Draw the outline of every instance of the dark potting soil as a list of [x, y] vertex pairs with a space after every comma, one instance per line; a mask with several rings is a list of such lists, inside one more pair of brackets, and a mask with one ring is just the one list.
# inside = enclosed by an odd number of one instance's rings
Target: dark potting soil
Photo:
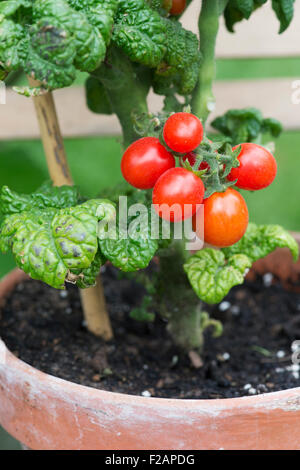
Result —
[[187, 355], [174, 346], [166, 330], [166, 323], [158, 317], [154, 323], [141, 323], [130, 318], [129, 313], [140, 302], [143, 295], [143, 289], [131, 280], [119, 279], [114, 268], [106, 267], [103, 278], [108, 307], [115, 335], [114, 340], [106, 343], [90, 334], [84, 326], [78, 291], [75, 287], [69, 285], [66, 291], [57, 291], [37, 281], [27, 281], [17, 286], [11, 294], [1, 312], [0, 335], [12, 352], [22, 360], [45, 372], [70, 381], [105, 390], [148, 396], [175, 398], [212, 398], [233, 397], [275, 391], [300, 386], [300, 367], [291, 363], [291, 343], [300, 338], [300, 294], [286, 291], [276, 279], [270, 286], [268, 277], [234, 288], [221, 304], [209, 309], [212, 316], [223, 321], [224, 334], [215, 340], [207, 331], [205, 348], [200, 358]]

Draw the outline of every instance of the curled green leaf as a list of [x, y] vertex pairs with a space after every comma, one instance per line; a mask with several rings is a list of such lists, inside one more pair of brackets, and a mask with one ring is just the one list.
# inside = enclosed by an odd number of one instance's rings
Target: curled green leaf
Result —
[[[92, 265], [98, 252], [98, 224], [106, 215], [108, 209], [114, 207], [108, 200], [95, 199], [70, 207], [62, 207], [63, 200], [65, 204], [75, 198], [75, 194], [67, 193], [67, 189], [56, 188], [57, 192], [50, 195], [51, 190], [45, 187], [45, 195], [40, 192], [31, 196], [17, 195], [4, 188], [0, 200], [0, 211], [4, 214], [0, 229], [0, 249], [5, 252], [11, 249], [17, 265], [34, 279], [39, 279], [56, 288], [63, 289], [65, 280], [72, 280], [73, 270], [78, 275], [84, 270], [94, 269]], [[59, 192], [62, 196], [59, 208], [53, 207]], [[79, 278], [83, 282], [85, 274], [90, 279], [91, 273], [85, 271]]]
[[272, 0], [272, 7], [280, 23], [280, 27], [279, 32], [280, 33], [284, 32], [287, 29], [293, 18], [294, 12], [294, 4], [295, 0]]
[[[76, 77], [76, 69], [85, 72], [92, 72], [100, 65], [106, 55], [106, 47], [110, 40], [113, 27], [114, 18], [117, 7], [117, 0], [89, 1], [46, 0], [40, 1], [18, 0], [9, 0], [0, 3], [0, 67], [7, 72], [21, 69], [28, 75], [41, 82], [44, 88], [51, 89], [59, 88], [71, 85]], [[25, 95], [33, 96], [31, 90], [25, 91]]]
[[264, 119], [261, 112], [257, 108], [248, 107], [250, 108], [238, 109], [233, 109], [228, 111], [223, 115], [216, 118], [212, 123], [213, 127], [224, 135], [229, 137], [233, 145], [239, 144], [245, 142], [254, 142], [261, 138], [262, 134], [269, 133], [274, 137], [278, 137], [282, 131], [282, 125], [278, 120], [270, 118]]
[[186, 95], [192, 92], [195, 87], [198, 80], [201, 61], [201, 56], [199, 48], [199, 44], [197, 36], [190, 31], [185, 30], [179, 22], [166, 19], [164, 21], [166, 29], [166, 52], [156, 71], [154, 88], [158, 94], [168, 94], [168, 90], [173, 83], [176, 89], [179, 94]]
[[101, 266], [105, 263], [105, 259], [98, 250], [93, 261], [88, 268], [80, 269], [72, 269], [68, 275], [68, 281], [71, 282], [76, 283], [77, 286], [82, 289], [94, 286], [96, 285], [97, 277], [99, 275]]
[[238, 243], [230, 247], [222, 249], [222, 250], [226, 257], [231, 256], [235, 254], [242, 253], [248, 256], [253, 262], [266, 256], [277, 248], [289, 248], [295, 261], [297, 261], [299, 254], [299, 245], [290, 233], [279, 225], [257, 225], [252, 223], [248, 225], [246, 233]]
[[120, 16], [114, 27], [113, 38], [113, 42], [124, 51], [132, 61], [151, 67], [156, 67], [161, 61], [165, 53], [166, 29], [162, 19], [159, 14], [148, 8], [132, 12]]
[[250, 267], [252, 263], [250, 258], [244, 254], [239, 254], [231, 256], [227, 261], [224, 254], [218, 250], [207, 248], [198, 252], [189, 258], [187, 262], [184, 266], [185, 271], [192, 286], [199, 298], [207, 303], [212, 304], [221, 302], [233, 286], [243, 283], [245, 274]]
[[54, 208], [56, 209], [74, 206], [78, 204], [80, 198], [77, 187], [73, 186], [68, 186], [54, 187], [51, 182], [47, 182], [30, 195], [17, 193], [6, 186], [3, 186], [0, 193], [0, 210], [4, 215], [8, 215], [38, 209]]
[[127, 223], [122, 224], [121, 220], [113, 235], [106, 236], [103, 232], [98, 231], [99, 237], [99, 244], [101, 251], [106, 258], [111, 261], [113, 265], [126, 272], [136, 271], [147, 267], [158, 249], [158, 240], [151, 238], [151, 230], [149, 213], [147, 210], [142, 212], [138, 215], [133, 217], [129, 217]]

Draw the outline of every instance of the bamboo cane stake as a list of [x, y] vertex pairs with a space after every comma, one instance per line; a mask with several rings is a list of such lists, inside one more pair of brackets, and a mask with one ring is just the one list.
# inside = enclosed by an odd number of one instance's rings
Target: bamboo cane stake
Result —
[[107, 341], [113, 338], [113, 334], [111, 325], [109, 317], [106, 309], [106, 305], [102, 282], [99, 274], [96, 285], [97, 286], [81, 290], [80, 289], [82, 306], [85, 315], [85, 320], [87, 324], [88, 330], [92, 332], [93, 334], [102, 338]]
[[[52, 181], [55, 186], [72, 185], [73, 182], [67, 159], [65, 148], [57, 116], [53, 95], [49, 92], [40, 96], [33, 97], [35, 107], [40, 129], [41, 137], [43, 144], [50, 176]], [[97, 281], [97, 286], [85, 289], [80, 289], [81, 302], [87, 327], [90, 332], [106, 340], [112, 339], [113, 335], [109, 317], [107, 312], [105, 298], [101, 278], [99, 274]], [[30, 86], [35, 87], [40, 86], [40, 83], [28, 76]]]
[[[52, 181], [55, 186], [69, 185], [73, 185], [73, 182], [68, 164], [63, 140], [59, 125], [52, 93], [50, 92], [33, 98], [39, 124], [41, 137], [46, 157], [49, 173]], [[35, 87], [40, 86], [40, 83], [29, 77], [28, 79], [30, 86]]]

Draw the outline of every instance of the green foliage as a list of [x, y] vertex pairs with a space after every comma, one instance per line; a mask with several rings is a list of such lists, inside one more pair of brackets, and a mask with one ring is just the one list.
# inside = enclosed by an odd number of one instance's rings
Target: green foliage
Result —
[[48, 184], [29, 196], [15, 194], [6, 187], [2, 189], [0, 197], [0, 207], [2, 215], [0, 233], [0, 249], [5, 252], [11, 249], [17, 265], [34, 279], [38, 279], [56, 288], [63, 289], [65, 280], [72, 282], [79, 281], [80, 286], [94, 284], [96, 271], [99, 271], [101, 260], [98, 250], [98, 224], [114, 207], [109, 201], [101, 199], [90, 200], [78, 205], [78, 196], [76, 189], [68, 187], [52, 188]]
[[52, 89], [71, 85], [76, 76], [76, 70], [90, 72], [96, 69], [104, 59], [106, 51], [106, 46], [110, 40], [114, 17], [117, 5], [116, 0], [88, 1], [47, 0], [37, 1], [22, 1], [8, 0], [0, 5], [0, 66], [7, 71], [22, 69], [29, 75], [42, 83], [45, 88]]
[[0, 194], [1, 207], [0, 207], [2, 215], [9, 215], [37, 209], [55, 208], [58, 209], [74, 206], [80, 201], [80, 196], [78, 190], [75, 186], [68, 186], [54, 187], [50, 182], [46, 182], [38, 189], [30, 195], [23, 194], [19, 194], [11, 190], [6, 186], [2, 187]]
[[[120, 196], [126, 196], [128, 212], [127, 217], [123, 217], [125, 212], [122, 211], [122, 215], [117, 214], [117, 227], [112, 226], [109, 236], [105, 233], [102, 240], [99, 234], [99, 242], [101, 250], [107, 259], [111, 261], [113, 265], [126, 272], [130, 272], [145, 268], [147, 267], [158, 249], [168, 247], [172, 239], [172, 226], [169, 232], [163, 233], [164, 224], [168, 225], [166, 221], [162, 221], [152, 208], [152, 191], [137, 190], [124, 181], [116, 186], [105, 189], [101, 192], [101, 197], [108, 198], [118, 205]], [[167, 236], [165, 240], [162, 235]]]
[[233, 286], [243, 283], [245, 273], [251, 266], [251, 261], [246, 255], [240, 254], [234, 255], [226, 260], [225, 255], [220, 251], [209, 248], [205, 248], [189, 258], [184, 267], [191, 285], [198, 296], [205, 302], [210, 304], [219, 303], [227, 294]]
[[114, 28], [113, 37], [113, 42], [124, 51], [132, 61], [137, 62], [150, 67], [157, 67], [165, 54], [166, 30], [164, 23], [160, 15], [149, 8], [145, 7], [136, 11], [131, 11], [126, 8], [125, 14], [120, 14]]
[[[249, 19], [251, 15], [256, 9], [260, 7], [268, 1], [266, 0], [229, 0], [228, 4], [225, 9], [224, 14], [226, 25], [229, 31], [234, 32], [233, 28], [236, 22], [238, 22], [244, 19]], [[289, 25], [293, 17], [294, 11], [294, 0], [272, 0], [272, 7], [280, 23], [280, 27], [279, 34], [285, 31]]]
[[108, 94], [104, 86], [96, 77], [90, 76], [86, 82], [86, 97], [87, 105], [90, 110], [95, 113], [101, 114], [105, 114], [109, 115], [113, 113], [112, 107], [109, 98]]
[[233, 109], [228, 111], [222, 116], [218, 117], [212, 122], [212, 126], [221, 133], [230, 138], [233, 145], [236, 145], [245, 142], [253, 142], [260, 138], [262, 134], [268, 133], [277, 138], [282, 133], [282, 125], [278, 120], [271, 118], [264, 119], [260, 111], [255, 108], [245, 108], [243, 109]]
[[100, 32], [106, 44], [110, 42], [113, 25], [114, 21], [114, 17], [117, 10], [118, 2], [117, 0], [67, 0], [71, 7], [78, 11], [84, 12], [90, 23], [97, 28]]
[[283, 248], [289, 248], [295, 261], [297, 261], [299, 254], [299, 248], [297, 243], [290, 233], [278, 225], [258, 225], [250, 223], [245, 234], [239, 242], [230, 247], [222, 249], [222, 250], [226, 257], [231, 256], [235, 254], [242, 253], [248, 256], [253, 262], [268, 255], [278, 247]]
[[201, 250], [188, 259], [184, 267], [191, 285], [198, 296], [204, 301], [208, 303], [217, 303], [221, 301], [233, 286], [243, 283], [244, 276], [254, 261], [266, 256], [277, 248], [289, 248], [296, 262], [299, 255], [299, 248], [297, 243], [290, 233], [285, 230], [281, 227], [276, 225], [261, 225], [249, 224], [247, 231], [240, 241], [233, 246], [219, 250], [208, 248]]
[[[167, 24], [172, 22], [163, 18], [167, 14], [168, 4], [157, 0], [132, 0], [128, 1], [118, 0], [45, 0], [39, 1], [9, 0], [2, 3], [0, 7], [0, 60], [1, 74], [20, 69], [42, 83], [45, 88], [52, 89], [69, 86], [76, 79], [76, 70], [92, 72], [98, 68], [106, 56], [106, 49], [112, 39], [114, 46], [118, 47], [133, 61], [151, 68], [158, 67], [163, 60], [166, 50], [166, 32]], [[191, 33], [187, 33], [187, 46], [185, 50], [186, 56], [190, 55]], [[32, 97], [32, 92], [28, 89], [24, 95]], [[189, 71], [185, 80], [190, 83]], [[191, 61], [191, 68], [195, 67]]]
[[69, 276], [69, 282], [71, 282], [74, 276], [74, 281], [78, 287], [83, 289], [89, 287], [96, 285], [96, 279], [100, 271], [101, 266], [105, 264], [106, 260], [102, 255], [100, 251], [98, 251], [95, 256], [93, 261], [88, 268], [80, 269], [71, 269]]
[[[130, 217], [123, 222], [120, 220], [115, 232], [105, 236], [99, 238], [99, 244], [102, 252], [107, 259], [111, 261], [113, 265], [126, 272], [137, 271], [135, 270], [146, 268], [158, 249], [158, 240], [151, 238], [151, 231], [149, 211], [142, 210], [137, 215]], [[130, 207], [130, 200], [128, 204]]]
[[[118, 0], [118, 7], [114, 22], [112, 40], [104, 63], [97, 71], [95, 75], [101, 83], [98, 87], [95, 80], [87, 80], [87, 92], [88, 104], [92, 111], [108, 113], [109, 108], [104, 90], [118, 95], [117, 102], [111, 103], [115, 100], [110, 99], [110, 106], [120, 119], [125, 133], [128, 126], [125, 122], [132, 111], [141, 111], [141, 107], [137, 105], [133, 98], [132, 109], [128, 110], [125, 117], [123, 108], [128, 90], [121, 91], [120, 82], [131, 84], [133, 73], [135, 82], [134, 87], [136, 91], [135, 96], [146, 97], [152, 85], [156, 93], [166, 95], [165, 106], [168, 110], [181, 110], [182, 106], [174, 95], [177, 93], [185, 96], [187, 100], [198, 80], [201, 58], [197, 36], [191, 32], [184, 29], [178, 21], [165, 17], [170, 4], [161, 0]], [[122, 67], [124, 59], [120, 53], [132, 60], [131, 69]], [[103, 105], [96, 106], [94, 97], [98, 96], [103, 98]], [[107, 78], [112, 76], [119, 69], [116, 82]]]
[[16, 70], [20, 64], [19, 50], [19, 46], [24, 36], [24, 30], [22, 26], [13, 22], [11, 19], [7, 19], [1, 15], [0, 18], [0, 62], [3, 72], [6, 71]]
[[199, 76], [199, 72], [201, 61], [198, 38], [190, 31], [184, 30], [179, 22], [165, 19], [166, 31], [166, 52], [162, 61], [156, 71], [154, 82], [154, 88], [157, 93], [167, 95], [169, 92], [170, 86], [174, 85], [176, 90], [179, 94], [186, 95], [191, 93], [195, 87]]
[[287, 29], [289, 25], [292, 20], [294, 12], [294, 4], [295, 0], [272, 0], [272, 7], [275, 12], [278, 19], [280, 23], [280, 28], [279, 33], [283, 32]]
[[[71, 38], [70, 43], [75, 49], [75, 54], [73, 62], [76, 68], [82, 71], [90, 72], [96, 69], [99, 64], [101, 63], [105, 56], [106, 49], [105, 42], [100, 30], [89, 21], [89, 16], [83, 11], [73, 9], [66, 0], [45, 0], [42, 2], [35, 2], [33, 8], [33, 19], [38, 22], [34, 24], [35, 35], [41, 30], [43, 34], [43, 27], [51, 30], [53, 26], [55, 35], [57, 30], [61, 29], [63, 35], [67, 34]], [[56, 38], [52, 36], [44, 40], [45, 48], [49, 55]], [[55, 51], [54, 60], [57, 55]]]
[[140, 322], [153, 322], [155, 319], [155, 314], [151, 312], [148, 311], [149, 307], [152, 307], [152, 300], [151, 296], [147, 295], [145, 295], [143, 299], [142, 304], [138, 307], [134, 308], [130, 313], [130, 317]]

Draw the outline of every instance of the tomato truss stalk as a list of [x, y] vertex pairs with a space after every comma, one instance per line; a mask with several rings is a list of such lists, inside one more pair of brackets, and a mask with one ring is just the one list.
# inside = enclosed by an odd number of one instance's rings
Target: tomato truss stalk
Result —
[[198, 83], [193, 93], [192, 104], [192, 112], [195, 114], [205, 123], [210, 112], [214, 110], [215, 106], [215, 100], [212, 87], [215, 76], [215, 52], [216, 40], [219, 28], [219, 17], [223, 12], [229, 0], [202, 0], [202, 5], [198, 23], [200, 39], [200, 50], [202, 54], [202, 62], [200, 70]]
[[[68, 164], [63, 140], [59, 125], [52, 93], [47, 93], [33, 98], [37, 116], [39, 122], [41, 137], [43, 144], [49, 172], [52, 181], [55, 186], [69, 185], [73, 185], [73, 182]], [[111, 339], [113, 335], [108, 314], [106, 308], [105, 299], [100, 274], [97, 283], [95, 287], [80, 290], [83, 311], [88, 330], [92, 333], [107, 340]], [[30, 86], [35, 87], [40, 86], [40, 83], [36, 81], [32, 78], [28, 77]]]

